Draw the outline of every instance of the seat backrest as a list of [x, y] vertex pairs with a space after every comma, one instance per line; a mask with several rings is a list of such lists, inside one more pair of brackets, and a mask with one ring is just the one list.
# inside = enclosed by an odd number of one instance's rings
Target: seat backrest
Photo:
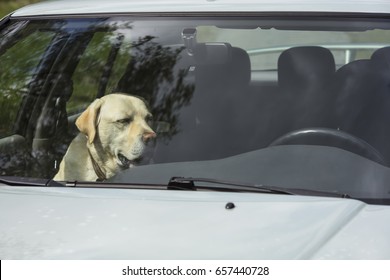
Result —
[[382, 67], [382, 69], [385, 69], [390, 70], [390, 46], [386, 47], [384, 47], [377, 50], [372, 54], [371, 59], [375, 64], [378, 67]]
[[372, 68], [372, 72], [376, 77], [375, 81], [376, 85], [375, 88], [378, 101], [373, 105], [375, 109], [377, 117], [376, 116], [375, 122], [377, 136], [377, 141], [381, 141], [377, 145], [378, 150], [387, 158], [387, 162], [390, 164], [390, 93], [390, 46], [376, 50], [371, 56]]
[[327, 93], [327, 88], [334, 76], [336, 68], [334, 58], [331, 52], [327, 48], [316, 46], [301, 46], [299, 47], [294, 47], [284, 51], [280, 56], [278, 60], [278, 83], [280, 91], [281, 99], [286, 103], [286, 107], [281, 109], [285, 112], [285, 118], [292, 121], [290, 129], [302, 128], [306, 126], [317, 126], [326, 125], [326, 121], [324, 117], [328, 105], [331, 101]]
[[294, 94], [316, 94], [313, 91], [324, 86], [332, 79], [335, 72], [335, 63], [333, 55], [328, 49], [317, 46], [303, 46], [301, 47], [294, 47], [284, 51], [280, 56], [278, 62], [278, 82], [280, 87], [287, 92], [290, 92]]
[[384, 72], [386, 65], [383, 60], [379, 58], [379, 52], [371, 59], [365, 59], [353, 61], [340, 68], [336, 73], [332, 89], [336, 96], [334, 105], [335, 127], [341, 130], [345, 131], [362, 139], [368, 143], [380, 152], [387, 162], [390, 162], [390, 149], [388, 144], [390, 141], [390, 115], [389, 111], [390, 107], [390, 96], [389, 85], [390, 79], [385, 77]]
[[[225, 155], [227, 149], [225, 145], [230, 145], [230, 142], [240, 142], [233, 137], [243, 137], [233, 132], [236, 126], [242, 129], [240, 117], [243, 109], [237, 102], [245, 100], [245, 90], [249, 83], [251, 74], [249, 56], [243, 49], [237, 48], [225, 43], [209, 44], [199, 44], [195, 50], [192, 68], [195, 78], [195, 90], [189, 107], [183, 109], [180, 115], [180, 132], [173, 136], [168, 144], [158, 146], [154, 157], [157, 162], [164, 161], [166, 157], [170, 160], [196, 160], [217, 158], [221, 155]], [[240, 148], [232, 144], [231, 153]]]
[[195, 67], [196, 87], [200, 90], [224, 90], [233, 89], [233, 90], [245, 88], [249, 84], [250, 78], [250, 63], [249, 56], [245, 50], [236, 47], [232, 47], [229, 43], [209, 43], [207, 44], [199, 44], [194, 55], [195, 57]]
[[[245, 50], [232, 46], [226, 43], [219, 43], [215, 44], [200, 44], [200, 51], [195, 53], [195, 92], [192, 102], [194, 110], [199, 109], [204, 118], [205, 113], [211, 113], [214, 120], [216, 111], [211, 108], [216, 105], [222, 107], [226, 110], [232, 106], [236, 107], [235, 101], [245, 98], [245, 92], [249, 84], [251, 72], [249, 57]], [[221, 53], [218, 55], [213, 56], [213, 54]], [[224, 110], [220, 110], [222, 113]]]
[[370, 93], [372, 91], [374, 84], [374, 76], [371, 72], [371, 61], [367, 59], [353, 61], [343, 66], [337, 70], [332, 86], [333, 91], [335, 95], [334, 114], [337, 120], [335, 124], [337, 128], [344, 129], [352, 133], [354, 128], [359, 121], [362, 112], [368, 112], [363, 108], [368, 106], [371, 98]]

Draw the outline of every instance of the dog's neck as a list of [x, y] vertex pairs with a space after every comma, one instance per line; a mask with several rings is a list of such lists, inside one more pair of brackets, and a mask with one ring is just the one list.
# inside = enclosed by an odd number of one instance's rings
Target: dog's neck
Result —
[[96, 161], [93, 157], [89, 149], [87, 149], [94, 171], [98, 178], [96, 181], [103, 181], [107, 179], [106, 175], [102, 169], [100, 167]]

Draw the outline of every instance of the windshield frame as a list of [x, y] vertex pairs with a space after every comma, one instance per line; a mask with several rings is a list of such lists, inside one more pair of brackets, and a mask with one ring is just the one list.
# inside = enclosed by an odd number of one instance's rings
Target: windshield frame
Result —
[[[314, 21], [319, 24], [313, 25], [309, 28], [313, 31], [319, 30], [322, 22], [333, 23], [326, 27], [327, 30], [332, 30], [346, 22], [353, 22], [351, 28], [345, 27], [345, 30], [353, 30], [360, 31], [363, 29], [358, 24], [364, 22], [371, 23], [365, 27], [369, 30], [376, 27], [385, 25], [390, 29], [389, 15], [368, 14], [320, 13], [294, 13], [294, 15], [287, 13], [183, 13], [145, 13], [119, 14], [68, 15], [16, 17], [6, 18], [1, 22], [1, 27], [20, 21], [26, 21], [34, 23], [49, 20], [85, 22], [85, 27], [77, 29], [77, 33], [84, 29], [88, 31], [88, 25], [101, 21], [122, 21], [131, 17], [132, 22], [155, 20], [162, 22], [179, 21], [203, 20], [205, 23], [210, 22], [222, 22], [226, 20], [233, 20], [235, 23], [243, 21], [238, 27], [245, 29], [252, 29], [253, 25], [245, 25], [249, 22], [256, 19], [262, 22], [263, 28], [272, 28], [276, 26], [281, 30], [285, 29], [288, 30], [292, 21], [299, 25], [300, 23]], [[61, 64], [64, 60], [59, 60], [55, 63], [52, 61], [46, 62], [42, 62], [35, 72], [36, 77], [41, 77], [46, 74], [48, 68], [61, 68]], [[31, 104], [31, 100], [25, 99], [19, 115], [17, 123], [28, 123], [20, 120], [23, 118], [31, 119], [31, 115], [25, 115], [27, 109]], [[40, 91], [46, 92], [47, 96], [41, 95], [43, 99], [53, 94], [53, 88], [47, 92], [44, 87], [52, 87], [53, 85], [41, 85]], [[28, 128], [17, 126], [15, 133], [24, 135]], [[80, 39], [75, 32], [74, 36], [70, 33], [66, 39], [76, 41]], [[66, 52], [60, 53], [57, 58], [66, 56]], [[83, 48], [80, 48], [73, 53], [83, 52]], [[85, 48], [90, 40], [85, 39]], [[59, 37], [59, 43], [65, 37]], [[158, 182], [165, 185], [168, 182]], [[77, 63], [69, 68], [76, 67]], [[286, 22], [281, 25], [281, 21]], [[229, 26], [228, 22], [225, 26]], [[350, 63], [349, 59], [346, 63]], [[31, 112], [32, 116], [35, 113]]]

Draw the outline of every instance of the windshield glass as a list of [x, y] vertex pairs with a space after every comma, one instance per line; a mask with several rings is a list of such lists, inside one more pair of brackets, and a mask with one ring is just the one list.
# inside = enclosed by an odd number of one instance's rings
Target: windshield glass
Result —
[[388, 21], [353, 18], [307, 17], [298, 18], [278, 17], [159, 18], [118, 17], [28, 20], [11, 20], [0, 29], [0, 170], [1, 176], [44, 178], [59, 181], [101, 181], [126, 183], [167, 184], [172, 176], [198, 177], [277, 186], [285, 188], [300, 188], [343, 193], [369, 201], [390, 199], [390, 171], [390, 25]]

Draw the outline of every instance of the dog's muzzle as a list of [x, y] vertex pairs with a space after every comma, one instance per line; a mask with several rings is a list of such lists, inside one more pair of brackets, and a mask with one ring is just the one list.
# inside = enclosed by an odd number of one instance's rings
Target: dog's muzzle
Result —
[[134, 160], [130, 160], [122, 154], [120, 152], [118, 155], [118, 158], [120, 162], [121, 167], [126, 169], [130, 167], [130, 165], [134, 164]]
[[[118, 152], [117, 156], [119, 163], [120, 166], [125, 169], [130, 167], [130, 166], [134, 165], [138, 162], [139, 163], [142, 159], [142, 155], [145, 149], [145, 144], [144, 142], [140, 137], [133, 145], [131, 149], [129, 154], [127, 156], [123, 153]], [[130, 156], [131, 160], [127, 157]]]

